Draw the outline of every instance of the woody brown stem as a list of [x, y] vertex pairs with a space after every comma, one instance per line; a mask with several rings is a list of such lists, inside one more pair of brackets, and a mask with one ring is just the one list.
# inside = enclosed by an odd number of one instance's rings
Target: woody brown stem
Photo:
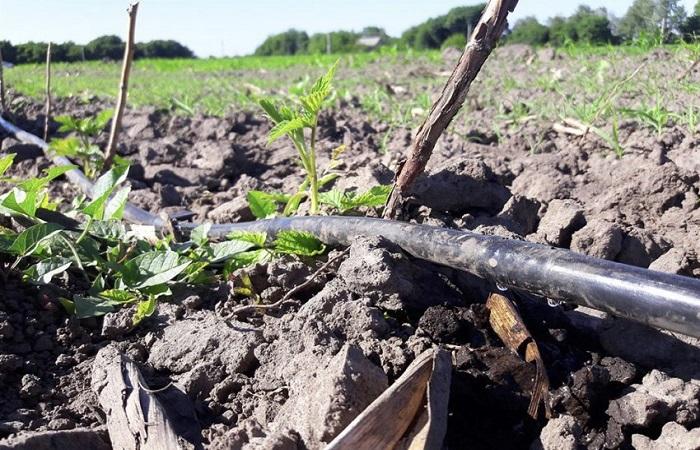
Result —
[[126, 103], [127, 98], [129, 77], [134, 54], [135, 44], [135, 25], [138, 6], [138, 1], [130, 5], [127, 10], [129, 19], [128, 32], [128, 37], [125, 49], [121, 75], [119, 93], [111, 128], [108, 144], [105, 153], [105, 158], [103, 170], [108, 171], [116, 154], [118, 140], [121, 129], [121, 124]]
[[51, 89], [51, 56], [52, 44], [53, 43], [49, 42], [47, 47], [46, 58], [46, 81], [45, 92], [46, 96], [44, 130], [43, 137], [44, 141], [48, 141], [49, 127], [52, 106]]
[[384, 211], [384, 218], [395, 218], [400, 205], [402, 196], [416, 179], [424, 170], [438, 139], [462, 106], [472, 83], [506, 27], [508, 14], [514, 10], [518, 0], [490, 0], [483, 13], [457, 65], [445, 85], [439, 98], [432, 106], [428, 116], [419, 129], [413, 141], [409, 155], [403, 167], [398, 171], [394, 187]]

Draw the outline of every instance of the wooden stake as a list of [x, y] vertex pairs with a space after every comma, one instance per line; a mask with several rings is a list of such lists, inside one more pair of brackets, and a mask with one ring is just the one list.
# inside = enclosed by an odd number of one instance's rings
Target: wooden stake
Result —
[[0, 47], [0, 114], [5, 114], [7, 111], [5, 99], [5, 86], [3, 74], [3, 64], [2, 51]]
[[395, 218], [397, 211], [400, 207], [402, 193], [405, 193], [418, 176], [423, 172], [438, 139], [462, 106], [472, 83], [506, 27], [508, 14], [514, 10], [518, 0], [490, 0], [481, 17], [457, 65], [448, 80], [439, 98], [433, 105], [428, 116], [418, 131], [413, 141], [409, 155], [405, 163], [398, 171], [394, 187], [384, 211], [384, 218]]
[[52, 44], [53, 43], [49, 42], [47, 47], [46, 58], [46, 84], [45, 91], [46, 95], [45, 112], [45, 118], [43, 139], [48, 142], [49, 126], [50, 121], [52, 104], [51, 91], [51, 58]]
[[112, 123], [108, 144], [105, 153], [105, 159], [103, 167], [103, 171], [108, 171], [116, 154], [119, 134], [121, 130], [121, 123], [127, 98], [129, 77], [134, 54], [135, 44], [134, 40], [135, 32], [135, 25], [138, 7], [139, 2], [134, 2], [128, 7], [127, 12], [129, 17], [128, 34], [124, 56], [121, 75], [118, 98]]

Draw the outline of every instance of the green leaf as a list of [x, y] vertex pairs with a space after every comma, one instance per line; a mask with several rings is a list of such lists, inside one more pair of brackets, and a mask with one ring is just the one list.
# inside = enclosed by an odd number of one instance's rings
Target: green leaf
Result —
[[291, 196], [288, 201], [283, 211], [283, 215], [288, 216], [294, 214], [298, 209], [302, 200], [308, 195], [304, 192], [298, 192]]
[[259, 103], [274, 123], [277, 124], [285, 119], [277, 108], [271, 100], [267, 99], [261, 99]]
[[286, 134], [303, 129], [306, 126], [308, 126], [308, 120], [303, 117], [294, 117], [294, 118], [278, 122], [270, 131], [268, 137], [268, 143], [271, 143], [275, 141]]
[[230, 233], [227, 237], [229, 239], [241, 241], [249, 242], [253, 244], [258, 247], [264, 247], [266, 243], [267, 238], [267, 234], [264, 232], [240, 231], [235, 231]]
[[118, 220], [122, 218], [131, 188], [128, 186], [117, 191], [108, 201], [105, 207], [104, 215], [104, 219], [108, 220], [111, 219], [116, 219]]
[[165, 283], [173, 279], [187, 268], [191, 262], [186, 260], [182, 262], [180, 257], [176, 252], [170, 251], [153, 251], [144, 253], [129, 261], [124, 265], [123, 280], [127, 285], [138, 289], [159, 284]]
[[154, 313], [157, 305], [157, 301], [154, 296], [150, 296], [147, 300], [144, 300], [138, 303], [135, 313], [132, 320], [134, 326], [139, 324], [144, 318], [149, 317]]
[[319, 200], [322, 204], [326, 204], [331, 206], [337, 209], [342, 211], [346, 208], [346, 204], [347, 198], [345, 193], [336, 189], [331, 190], [326, 192], [319, 193]]
[[68, 299], [61, 297], [60, 296], [59, 301], [69, 315], [75, 315], [75, 306], [74, 302]]
[[190, 235], [190, 239], [196, 244], [201, 247], [205, 246], [208, 241], [208, 234], [211, 228], [212, 224], [210, 223], [205, 223], [200, 225], [193, 229]]
[[2, 206], [20, 214], [24, 214], [30, 217], [35, 217], [36, 211], [38, 207], [38, 204], [42, 203], [44, 196], [37, 191], [26, 192], [17, 188], [13, 188], [7, 196], [3, 199]]
[[83, 207], [82, 212], [95, 219], [102, 219], [104, 215], [105, 205], [115, 187], [126, 179], [129, 167], [128, 164], [119, 164], [114, 166], [97, 180], [94, 185], [92, 194], [93, 200]]
[[97, 115], [94, 120], [95, 127], [98, 131], [98, 132], [103, 130], [113, 115], [113, 110], [104, 110]]
[[334, 77], [337, 67], [339, 63], [339, 60], [336, 61], [323, 76], [321, 76], [311, 88], [311, 93], [324, 93], [324, 91], [327, 95], [330, 91], [332, 86], [332, 81]]
[[3, 176], [10, 166], [12, 165], [15, 155], [16, 154], [13, 153], [0, 157], [0, 176]]
[[112, 241], [120, 241], [125, 240], [126, 233], [126, 229], [123, 223], [115, 220], [94, 220], [90, 225], [89, 234], [95, 237]]
[[63, 156], [71, 158], [79, 154], [81, 145], [82, 145], [78, 138], [74, 136], [71, 136], [66, 138], [60, 139], [54, 139], [50, 142], [49, 147], [55, 154], [59, 156]]
[[331, 173], [324, 176], [320, 179], [318, 180], [318, 184], [319, 188], [322, 187], [338, 178], [340, 175], [337, 173]]
[[247, 199], [251, 211], [256, 218], [263, 219], [273, 215], [277, 213], [277, 206], [273, 196], [265, 192], [252, 190], [247, 193]]
[[8, 250], [11, 252], [20, 256], [26, 256], [32, 253], [42, 241], [58, 233], [63, 229], [60, 225], [52, 223], [42, 223], [29, 227], [18, 235], [16, 240]]
[[88, 296], [74, 295], [73, 300], [75, 315], [80, 319], [99, 316], [103, 315], [114, 310], [112, 303], [108, 300], [104, 300], [96, 297]]
[[352, 200], [353, 207], [365, 206], [368, 207], [379, 207], [385, 205], [392, 188], [392, 185], [380, 185], [373, 187], [367, 191], [354, 197]]
[[310, 256], [322, 254], [325, 250], [325, 246], [312, 234], [304, 231], [294, 230], [286, 230], [278, 233], [277, 238], [274, 243], [274, 249], [278, 252], [288, 254], [292, 254], [306, 256]]
[[138, 296], [131, 292], [125, 290], [117, 289], [111, 289], [109, 290], [104, 290], [98, 294], [99, 297], [112, 302], [117, 303], [124, 304], [133, 302], [137, 300]]
[[37, 283], [44, 284], [50, 283], [53, 277], [67, 270], [72, 265], [72, 260], [70, 259], [58, 256], [54, 256], [43, 260], [34, 265], [30, 266], [25, 272], [25, 275], [31, 280]]
[[229, 240], [223, 242], [211, 244], [212, 256], [210, 263], [215, 263], [223, 261], [230, 258], [239, 253], [245, 252], [255, 246], [256, 244], [247, 241], [239, 240]]
[[70, 116], [67, 115], [55, 116], [53, 119], [61, 125], [58, 130], [60, 132], [69, 132], [78, 130], [78, 120]]
[[267, 249], [259, 249], [251, 251], [239, 253], [235, 255], [226, 262], [223, 271], [224, 276], [228, 277], [231, 273], [237, 269], [250, 266], [259, 263], [264, 263], [269, 261], [272, 259], [273, 255], [271, 251]]
[[39, 178], [35, 178], [19, 183], [18, 187], [28, 192], [37, 191], [47, 186], [49, 182], [71, 170], [72, 170], [78, 167], [74, 165], [64, 165], [60, 166], [52, 166], [44, 171], [45, 175]]

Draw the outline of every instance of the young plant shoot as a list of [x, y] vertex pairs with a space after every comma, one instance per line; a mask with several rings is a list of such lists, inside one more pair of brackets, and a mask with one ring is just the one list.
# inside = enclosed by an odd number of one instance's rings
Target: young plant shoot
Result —
[[266, 218], [278, 214], [278, 205], [284, 205], [282, 213], [287, 216], [296, 213], [301, 203], [308, 198], [310, 200], [309, 213], [313, 215], [320, 213], [320, 204], [325, 204], [342, 214], [360, 207], [379, 207], [384, 204], [392, 186], [376, 186], [361, 194], [352, 192], [348, 193], [335, 190], [321, 193], [320, 189], [334, 180], [340, 175], [331, 171], [339, 165], [339, 157], [345, 149], [345, 145], [339, 145], [332, 153], [329, 165], [321, 175], [317, 165], [318, 117], [325, 102], [332, 92], [332, 81], [338, 64], [338, 60], [315, 82], [308, 93], [303, 93], [298, 97], [297, 104], [290, 107], [282, 104], [276, 104], [272, 99], [261, 99], [260, 104], [274, 125], [269, 134], [268, 143], [272, 143], [284, 136], [288, 137], [298, 152], [300, 163], [305, 172], [305, 179], [294, 195], [279, 193], [267, 193], [259, 191], [250, 191], [247, 196], [251, 211], [258, 218]]

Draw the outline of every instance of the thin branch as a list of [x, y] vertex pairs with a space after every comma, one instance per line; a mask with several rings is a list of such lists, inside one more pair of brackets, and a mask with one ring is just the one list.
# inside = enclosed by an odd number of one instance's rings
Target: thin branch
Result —
[[677, 81], [681, 81], [687, 77], [700, 63], [700, 58], [698, 58], [682, 73], [678, 76]]
[[226, 319], [247, 313], [258, 311], [264, 311], [274, 309], [280, 306], [291, 299], [295, 295], [308, 287], [323, 273], [327, 270], [337, 261], [349, 252], [349, 247], [345, 249], [345, 250], [331, 258], [312, 274], [302, 283], [296, 286], [285, 294], [281, 299], [273, 303], [260, 305], [260, 304], [245, 305], [234, 309], [226, 318]]
[[52, 44], [53, 43], [49, 42], [47, 47], [46, 58], [46, 85], [45, 90], [46, 98], [45, 109], [45, 113], [44, 132], [43, 137], [44, 141], [48, 141], [49, 127], [52, 106], [51, 89], [51, 58]]
[[7, 113], [6, 103], [5, 96], [5, 87], [3, 71], [3, 64], [2, 51], [0, 47], [0, 114], [4, 114]]
[[103, 170], [108, 171], [116, 154], [118, 140], [121, 129], [121, 123], [127, 98], [129, 77], [134, 54], [135, 44], [135, 26], [138, 7], [138, 2], [134, 2], [128, 7], [127, 12], [129, 17], [128, 36], [126, 44], [122, 68], [119, 90], [119, 94], [113, 119], [108, 144], [105, 153], [105, 158]]
[[483, 13], [457, 65], [448, 80], [439, 98], [433, 105], [428, 116], [418, 131], [414, 139], [406, 162], [397, 174], [395, 185], [384, 211], [384, 218], [395, 218], [400, 207], [402, 194], [407, 192], [409, 187], [424, 170], [438, 139], [462, 106], [472, 83], [506, 27], [508, 14], [514, 10], [518, 0], [490, 0]]

